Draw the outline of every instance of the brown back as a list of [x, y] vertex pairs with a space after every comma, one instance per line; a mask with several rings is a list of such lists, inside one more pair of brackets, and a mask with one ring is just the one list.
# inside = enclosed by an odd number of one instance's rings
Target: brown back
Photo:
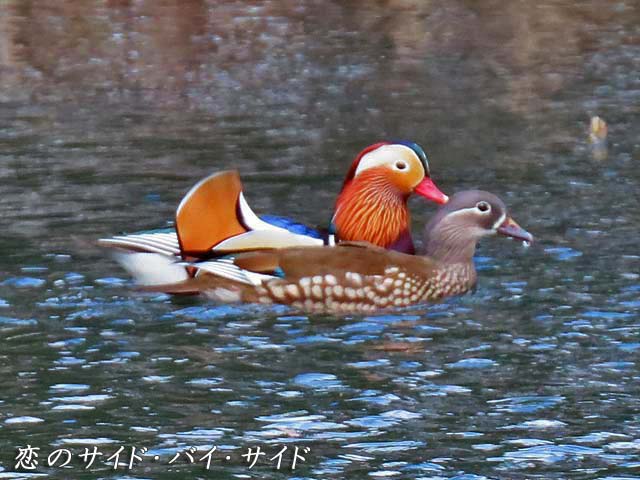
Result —
[[437, 266], [433, 260], [425, 257], [409, 255], [383, 249], [369, 244], [347, 242], [334, 247], [301, 247], [288, 249], [253, 252], [237, 256], [234, 263], [240, 267], [256, 272], [265, 273], [273, 272], [281, 269], [287, 279], [293, 281], [305, 277], [330, 274], [341, 276], [347, 272], [358, 273], [362, 275], [383, 275], [388, 268], [397, 267], [410, 273], [414, 273], [421, 276], [428, 276]]

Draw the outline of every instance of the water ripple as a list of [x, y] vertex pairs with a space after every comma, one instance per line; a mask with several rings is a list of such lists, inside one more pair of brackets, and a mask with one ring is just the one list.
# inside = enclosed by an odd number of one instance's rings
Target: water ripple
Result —
[[425, 445], [425, 443], [420, 441], [385, 441], [381, 442], [368, 442], [348, 444], [343, 447], [361, 450], [366, 453], [375, 454], [396, 452], [416, 449]]
[[306, 373], [297, 375], [293, 380], [293, 383], [303, 387], [315, 389], [320, 391], [344, 388], [340, 380], [334, 374], [320, 373]]
[[15, 277], [9, 278], [0, 283], [1, 286], [7, 286], [20, 289], [33, 289], [41, 287], [46, 283], [46, 280], [40, 278], [23, 276], [25, 277]]

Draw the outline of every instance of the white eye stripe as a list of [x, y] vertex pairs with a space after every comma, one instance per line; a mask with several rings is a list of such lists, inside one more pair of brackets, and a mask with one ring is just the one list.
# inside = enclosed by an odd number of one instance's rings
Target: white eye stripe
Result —
[[505, 220], [506, 218], [506, 213], [503, 213], [500, 217], [494, 224], [492, 228], [493, 230], [497, 230]]
[[[477, 207], [466, 208], [462, 209], [452, 212], [446, 216], [450, 218], [459, 215], [471, 213], [477, 215], [478, 211]], [[492, 230], [497, 230], [500, 226], [505, 220], [507, 215], [503, 212], [499, 219], [492, 225]], [[481, 212], [484, 214], [485, 212]]]
[[469, 207], [471, 208], [466, 208], [457, 210], [450, 213], [445, 216], [448, 217], [452, 217], [464, 214], [472, 213], [473, 214], [477, 214], [477, 208], [475, 207]]
[[395, 164], [401, 162], [405, 163], [405, 171], [410, 164], [409, 158], [413, 158], [421, 165], [420, 160], [412, 149], [404, 145], [396, 144], [388, 144], [380, 147], [364, 155], [360, 160], [354, 176], [358, 176], [362, 171], [382, 165], [393, 165], [395, 168]]

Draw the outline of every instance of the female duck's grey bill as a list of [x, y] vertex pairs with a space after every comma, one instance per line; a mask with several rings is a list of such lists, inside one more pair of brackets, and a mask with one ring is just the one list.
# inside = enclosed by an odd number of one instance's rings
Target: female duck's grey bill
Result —
[[518, 225], [511, 217], [507, 216], [500, 226], [497, 228], [497, 232], [502, 235], [508, 236], [529, 243], [533, 243], [534, 239], [533, 235]]

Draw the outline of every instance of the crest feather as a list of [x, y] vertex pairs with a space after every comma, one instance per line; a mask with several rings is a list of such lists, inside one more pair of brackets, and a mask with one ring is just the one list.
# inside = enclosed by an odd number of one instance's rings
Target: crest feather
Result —
[[342, 190], [352, 181], [355, 176], [355, 173], [363, 156], [385, 145], [389, 145], [391, 142], [378, 142], [367, 147], [361, 151], [352, 163], [350, 168], [347, 173], [347, 174], [343, 183]]

